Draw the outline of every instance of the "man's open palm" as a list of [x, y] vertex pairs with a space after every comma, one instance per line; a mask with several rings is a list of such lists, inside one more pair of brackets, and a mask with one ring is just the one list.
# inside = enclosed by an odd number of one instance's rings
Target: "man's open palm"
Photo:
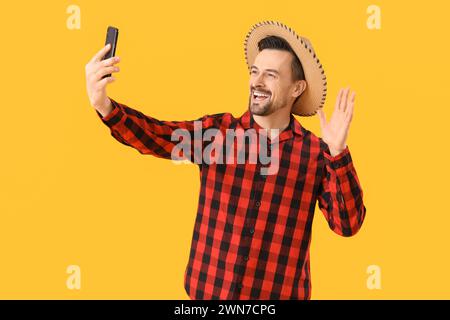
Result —
[[334, 111], [329, 122], [326, 121], [325, 114], [321, 108], [317, 111], [319, 119], [322, 133], [322, 139], [329, 147], [332, 157], [343, 151], [346, 147], [346, 141], [348, 134], [350, 124], [352, 119], [354, 106], [355, 92], [349, 95], [350, 87], [339, 91]]

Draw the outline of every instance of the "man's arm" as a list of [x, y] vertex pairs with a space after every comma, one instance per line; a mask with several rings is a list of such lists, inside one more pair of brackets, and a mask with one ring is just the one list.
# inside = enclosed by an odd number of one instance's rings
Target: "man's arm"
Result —
[[326, 219], [331, 229], [336, 233], [342, 236], [347, 237], [355, 235], [360, 229], [364, 220], [366, 212], [366, 208], [363, 202], [363, 193], [351, 156], [348, 146], [342, 152], [335, 156], [331, 156], [328, 146], [321, 142], [323, 147], [323, 153], [325, 166], [324, 167], [322, 181], [319, 189], [318, 204]]
[[[177, 160], [186, 159], [192, 162], [200, 163], [203, 150], [203, 143], [201, 139], [204, 130], [210, 128], [219, 128], [224, 114], [206, 115], [196, 120], [188, 121], [162, 121], [146, 115], [141, 112], [116, 101], [110, 97], [112, 107], [111, 111], [106, 113], [105, 118], [97, 109], [96, 112], [102, 122], [110, 128], [112, 136], [117, 140], [123, 144], [134, 148], [142, 154], [151, 155], [161, 158]], [[178, 157], [173, 158], [172, 151], [177, 151], [173, 153]], [[184, 144], [185, 148], [180, 147]], [[173, 149], [177, 146], [176, 150]]]
[[[121, 69], [116, 65], [120, 62], [120, 57], [113, 57], [103, 60], [104, 55], [110, 50], [110, 43], [95, 54], [85, 67], [87, 92], [91, 104], [100, 118], [111, 130], [111, 135], [123, 144], [134, 148], [143, 154], [148, 154], [167, 159], [178, 160], [188, 160], [201, 165], [203, 148], [202, 133], [203, 129], [214, 128], [218, 129], [225, 113], [210, 115], [191, 121], [160, 121], [116, 101], [107, 96], [106, 86], [116, 80], [113, 76], [102, 78], [107, 74], [117, 73]], [[228, 119], [232, 118], [231, 114], [227, 113]]]

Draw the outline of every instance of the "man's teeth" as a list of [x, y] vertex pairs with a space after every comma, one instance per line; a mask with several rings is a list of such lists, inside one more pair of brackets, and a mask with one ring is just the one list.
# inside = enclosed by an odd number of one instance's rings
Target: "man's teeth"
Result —
[[254, 92], [254, 96], [256, 97], [265, 98], [269, 97], [270, 95], [259, 92]]

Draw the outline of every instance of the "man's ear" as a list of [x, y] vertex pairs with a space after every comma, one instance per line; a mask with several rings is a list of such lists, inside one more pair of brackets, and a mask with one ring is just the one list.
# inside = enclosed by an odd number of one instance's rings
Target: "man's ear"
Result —
[[307, 82], [304, 80], [299, 80], [295, 82], [293, 93], [293, 97], [296, 98], [302, 94], [306, 89], [307, 85]]

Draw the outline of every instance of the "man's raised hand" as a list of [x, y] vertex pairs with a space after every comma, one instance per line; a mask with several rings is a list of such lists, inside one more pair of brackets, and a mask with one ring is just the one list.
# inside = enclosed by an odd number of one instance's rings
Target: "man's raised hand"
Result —
[[327, 122], [323, 110], [320, 108], [317, 113], [319, 118], [322, 132], [322, 139], [328, 146], [332, 156], [334, 156], [342, 152], [346, 147], [346, 141], [348, 134], [349, 128], [353, 115], [355, 96], [355, 91], [349, 96], [350, 87], [339, 91], [334, 111], [329, 122]]
[[[112, 75], [112, 73], [121, 71], [119, 67], [115, 65], [120, 61], [120, 57], [112, 57], [105, 60], [101, 60], [110, 49], [110, 44], [108, 44], [95, 54], [85, 67], [87, 91], [91, 105], [104, 117], [111, 112], [112, 108], [111, 102], [107, 95], [106, 90], [106, 85], [116, 80]], [[103, 78], [103, 76], [111, 73], [111, 76]]]

